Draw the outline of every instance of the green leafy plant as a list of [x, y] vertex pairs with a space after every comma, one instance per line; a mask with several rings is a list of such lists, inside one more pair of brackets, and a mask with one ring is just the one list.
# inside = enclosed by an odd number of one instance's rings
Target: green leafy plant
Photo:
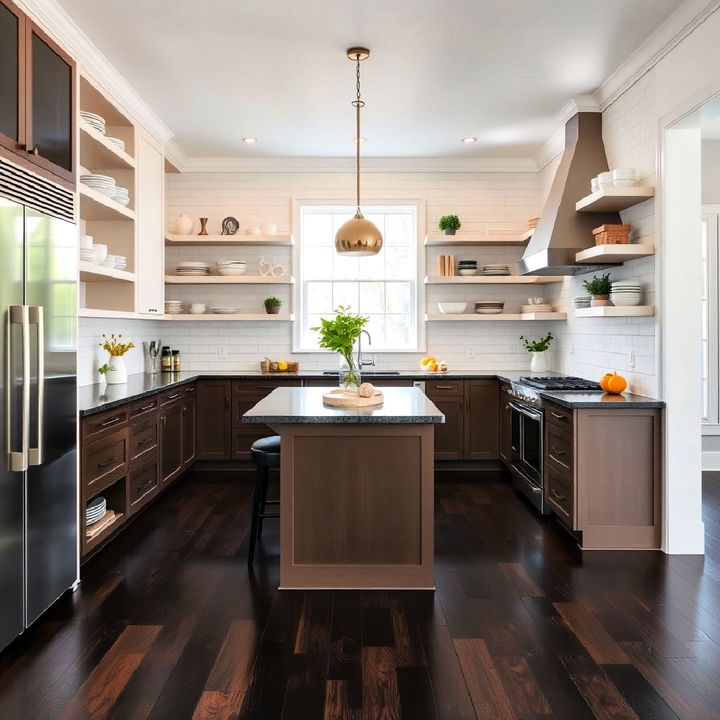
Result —
[[582, 282], [587, 293], [592, 296], [609, 295], [611, 291], [612, 285], [609, 272], [601, 276], [594, 276], [591, 280]]
[[109, 363], [105, 363], [97, 369], [98, 373], [104, 376], [113, 369], [112, 368]]
[[461, 227], [461, 223], [457, 215], [446, 215], [439, 218], [439, 229], [443, 231], [447, 230], [451, 230], [453, 231], [458, 229]]
[[525, 348], [529, 352], [544, 352], [549, 349], [550, 346], [554, 337], [551, 332], [549, 332], [545, 337], [534, 340], [530, 340], [521, 335], [520, 338]]
[[282, 302], [279, 298], [275, 297], [269, 297], [264, 300], [264, 305], [266, 309], [278, 307], [278, 308], [282, 306]]
[[353, 360], [353, 349], [355, 342], [359, 337], [365, 325], [369, 322], [369, 318], [351, 313], [349, 306], [338, 306], [335, 317], [330, 320], [321, 317], [321, 325], [311, 329], [319, 333], [319, 344], [321, 348], [330, 350], [339, 353], [344, 359], [348, 368], [348, 373], [344, 380], [343, 385], [348, 388], [359, 384], [358, 373]]

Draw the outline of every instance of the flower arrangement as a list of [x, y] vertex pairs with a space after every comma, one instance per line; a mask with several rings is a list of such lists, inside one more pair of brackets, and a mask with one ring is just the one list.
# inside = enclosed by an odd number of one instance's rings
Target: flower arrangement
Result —
[[122, 357], [131, 349], [132, 349], [136, 346], [131, 342], [126, 343], [122, 341], [122, 334], [118, 334], [117, 337], [112, 333], [109, 340], [103, 332], [102, 336], [103, 340], [98, 344], [112, 357]]
[[319, 344], [321, 348], [330, 350], [339, 353], [346, 363], [347, 374], [341, 380], [343, 387], [349, 389], [359, 386], [360, 382], [360, 374], [353, 357], [353, 346], [363, 330], [364, 326], [369, 322], [369, 318], [349, 313], [349, 306], [339, 306], [336, 311], [336, 317], [330, 321], [321, 317], [321, 326], [311, 329], [319, 333]]
[[526, 350], [533, 353], [544, 352], [549, 349], [549, 348], [554, 337], [549, 331], [545, 337], [534, 340], [529, 340], [523, 336], [519, 336]]

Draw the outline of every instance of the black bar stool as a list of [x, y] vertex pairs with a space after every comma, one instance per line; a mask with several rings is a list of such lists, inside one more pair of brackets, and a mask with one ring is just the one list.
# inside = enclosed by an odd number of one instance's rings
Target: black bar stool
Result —
[[253, 564], [255, 548], [257, 539], [261, 537], [263, 522], [265, 518], [279, 518], [279, 513], [266, 513], [266, 505], [279, 504], [279, 500], [273, 501], [267, 501], [267, 492], [269, 473], [269, 468], [280, 468], [280, 435], [258, 439], [251, 447], [251, 456], [256, 465], [256, 475], [248, 556], [248, 564], [250, 568]]

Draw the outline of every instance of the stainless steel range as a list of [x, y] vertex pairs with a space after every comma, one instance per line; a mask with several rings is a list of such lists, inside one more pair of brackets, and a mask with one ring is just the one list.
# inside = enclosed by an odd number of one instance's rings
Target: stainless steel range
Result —
[[549, 514], [544, 497], [543, 465], [544, 449], [544, 416], [542, 392], [560, 391], [565, 392], [579, 392], [596, 391], [600, 389], [598, 383], [575, 377], [552, 376], [554, 377], [522, 377], [517, 381], [502, 386], [511, 398], [509, 402], [512, 420], [510, 469], [516, 489], [523, 493], [542, 514]]

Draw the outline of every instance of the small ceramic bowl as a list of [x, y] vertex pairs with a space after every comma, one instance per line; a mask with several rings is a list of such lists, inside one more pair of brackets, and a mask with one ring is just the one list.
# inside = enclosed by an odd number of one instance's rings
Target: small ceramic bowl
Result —
[[469, 276], [476, 275], [477, 273], [477, 269], [472, 269], [462, 268], [458, 270], [459, 275], [464, 276]]

